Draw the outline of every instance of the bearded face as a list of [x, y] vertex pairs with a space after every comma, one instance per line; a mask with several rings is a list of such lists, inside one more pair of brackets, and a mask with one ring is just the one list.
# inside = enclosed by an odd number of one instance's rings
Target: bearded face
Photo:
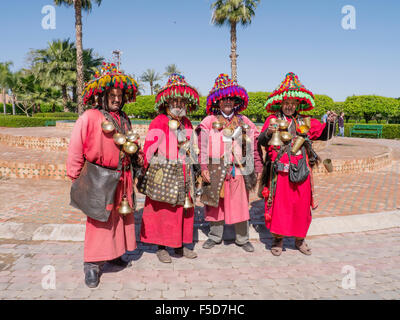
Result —
[[186, 103], [185, 99], [179, 98], [173, 98], [175, 99], [170, 99], [167, 101], [168, 105], [167, 110], [168, 108], [168, 113], [172, 116], [179, 119], [186, 115]]
[[123, 102], [123, 93], [122, 89], [118, 88], [111, 88], [107, 95], [107, 104], [109, 111], [114, 112], [118, 111], [121, 107]]

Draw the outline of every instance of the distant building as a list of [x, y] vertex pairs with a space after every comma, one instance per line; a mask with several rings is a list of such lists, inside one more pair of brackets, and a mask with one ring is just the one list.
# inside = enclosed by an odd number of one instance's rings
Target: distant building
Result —
[[[11, 98], [8, 94], [5, 94], [5, 100], [6, 104], [10, 104], [12, 103]], [[3, 104], [3, 95], [1, 91], [0, 94], [0, 104]]]

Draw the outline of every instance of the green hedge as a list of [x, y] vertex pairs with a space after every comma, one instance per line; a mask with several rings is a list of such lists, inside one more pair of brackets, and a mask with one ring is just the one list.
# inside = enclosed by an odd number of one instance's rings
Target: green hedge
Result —
[[[400, 139], [400, 124], [380, 124], [383, 126], [382, 131], [382, 138], [387, 139]], [[352, 123], [345, 123], [344, 128], [345, 126], [345, 135], [346, 137], [350, 137], [350, 129], [356, 124]], [[356, 134], [351, 137], [361, 137], [372, 138], [376, 138], [376, 136], [370, 135], [360, 134]]]
[[[48, 126], [53, 126], [55, 125], [55, 121], [64, 120], [74, 120], [76, 119], [63, 118], [59, 118], [53, 117], [55, 118], [45, 117], [35, 117], [17, 116], [6, 115], [8, 116], [1, 115], [0, 118], [0, 127], [41, 127], [46, 126], [46, 121], [48, 124]], [[53, 122], [51, 123], [49, 125], [49, 122]]]
[[80, 116], [76, 113], [70, 112], [55, 112], [53, 113], [37, 113], [32, 116], [34, 117], [53, 118], [65, 118], [72, 119], [76, 119]]
[[[53, 106], [52, 104], [48, 104], [44, 103], [40, 105], [40, 112], [37, 113], [53, 113], [52, 110], [53, 110]], [[64, 110], [62, 105], [55, 105], [55, 113], [60, 112], [58, 113], [63, 113], [63, 109]], [[6, 113], [12, 115], [12, 104], [6, 104]], [[16, 106], [15, 105], [15, 109], [16, 115], [23, 115], [25, 114], [21, 109]], [[0, 103], [0, 113], [3, 114], [3, 104], [1, 100]], [[31, 115], [32, 112], [32, 109], [28, 111]]]

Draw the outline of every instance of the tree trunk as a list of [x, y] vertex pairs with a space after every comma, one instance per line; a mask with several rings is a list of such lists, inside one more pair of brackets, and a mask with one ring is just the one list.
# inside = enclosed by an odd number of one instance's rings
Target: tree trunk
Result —
[[151, 95], [153, 95], [153, 84], [151, 81], [150, 83]]
[[76, 69], [77, 67], [77, 100], [78, 104], [77, 107], [79, 116], [84, 112], [82, 93], [84, 84], [83, 63], [83, 56], [82, 33], [82, 0], [74, 0], [75, 14], [76, 24], [75, 22], [76, 32], [76, 44], [77, 64]]
[[236, 54], [237, 46], [236, 23], [232, 22], [231, 25], [231, 56], [230, 54], [231, 62], [231, 74], [232, 80], [237, 81], [237, 59], [238, 55]]
[[3, 107], [4, 115], [6, 115], [6, 98], [5, 93], [6, 95], [6, 90], [3, 88], [2, 92], [3, 96]]
[[11, 91], [12, 105], [12, 114], [14, 115], [16, 114], [15, 103], [15, 96]]
[[77, 103], [77, 87], [75, 86], [73, 86], [72, 91], [73, 96], [73, 100], [71, 100], [75, 103]]
[[67, 87], [64, 85], [61, 87], [62, 91], [63, 106], [64, 112], [68, 112], [69, 111], [68, 106], [68, 100]]

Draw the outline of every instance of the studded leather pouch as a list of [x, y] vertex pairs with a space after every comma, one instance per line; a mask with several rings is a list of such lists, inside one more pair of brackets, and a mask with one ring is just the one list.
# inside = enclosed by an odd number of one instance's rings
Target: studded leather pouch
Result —
[[182, 164], [176, 161], [172, 161], [158, 156], [153, 156], [146, 172], [143, 178], [137, 186], [139, 191], [153, 200], [168, 203], [174, 205], [184, 205], [185, 197], [185, 188]]
[[208, 205], [214, 207], [218, 207], [220, 198], [220, 192], [226, 176], [227, 171], [223, 163], [212, 163], [211, 158], [208, 166], [210, 177], [210, 183], [203, 183], [203, 192], [201, 196], [200, 200], [203, 204]]

